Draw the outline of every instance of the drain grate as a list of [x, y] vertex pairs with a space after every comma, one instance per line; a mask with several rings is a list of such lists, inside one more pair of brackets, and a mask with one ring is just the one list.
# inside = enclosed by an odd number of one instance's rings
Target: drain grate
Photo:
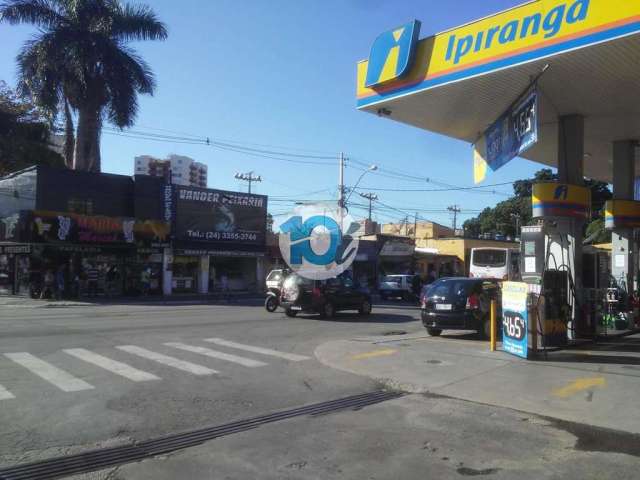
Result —
[[305, 415], [318, 416], [349, 409], [361, 409], [367, 406], [401, 397], [403, 392], [376, 391], [372, 392], [314, 404], [217, 426], [140, 442], [135, 444], [96, 450], [69, 456], [56, 458], [0, 469], [0, 480], [38, 480], [53, 479], [76, 474], [86, 473], [133, 462], [197, 445], [216, 438], [253, 429], [259, 426]]

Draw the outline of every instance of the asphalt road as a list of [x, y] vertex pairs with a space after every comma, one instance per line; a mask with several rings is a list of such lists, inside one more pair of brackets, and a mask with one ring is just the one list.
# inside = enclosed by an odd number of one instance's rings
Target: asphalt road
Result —
[[[317, 346], [336, 339], [365, 337], [398, 331], [422, 332], [418, 310], [406, 304], [377, 305], [368, 319], [344, 312], [331, 321], [307, 315], [289, 319], [281, 313], [269, 314], [260, 306], [224, 305], [124, 305], [58, 308], [0, 308], [0, 467], [151, 439], [374, 391], [381, 387], [366, 377], [336, 370], [319, 363], [313, 354]], [[636, 444], [638, 438], [570, 426], [535, 415], [437, 396], [415, 394], [356, 410], [299, 416], [236, 432], [191, 448], [76, 478], [120, 480], [129, 479], [219, 478], [230, 479], [389, 479], [458, 478], [477, 475], [494, 479], [636, 478], [638, 449], [623, 449], [631, 454], [620, 454], [619, 443]]]
[[[390, 330], [419, 328], [416, 309], [408, 306], [378, 308], [376, 312], [366, 319], [350, 313], [340, 313], [334, 320], [323, 320], [312, 316], [286, 317], [280, 312], [269, 314], [261, 306], [221, 305], [117, 305], [59, 308], [4, 308], [0, 310], [0, 401], [0, 466], [63, 454], [75, 450], [144, 439], [253, 416], [267, 412], [374, 390], [377, 385], [365, 378], [331, 369], [319, 364], [314, 357], [315, 347], [330, 339], [376, 334]], [[274, 351], [255, 351], [255, 347]]]

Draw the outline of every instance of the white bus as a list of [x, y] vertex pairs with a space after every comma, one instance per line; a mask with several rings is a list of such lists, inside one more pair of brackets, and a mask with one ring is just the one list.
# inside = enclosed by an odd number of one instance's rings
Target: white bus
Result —
[[489, 247], [471, 249], [469, 277], [476, 278], [488, 278], [501, 280], [520, 281], [520, 252], [516, 249]]

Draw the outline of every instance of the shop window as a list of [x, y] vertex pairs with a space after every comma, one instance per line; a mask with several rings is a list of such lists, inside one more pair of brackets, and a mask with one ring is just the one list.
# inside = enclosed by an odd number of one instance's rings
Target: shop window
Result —
[[93, 204], [92, 200], [88, 199], [84, 199], [70, 198], [67, 203], [67, 211], [72, 213], [76, 213], [86, 215], [93, 215]]

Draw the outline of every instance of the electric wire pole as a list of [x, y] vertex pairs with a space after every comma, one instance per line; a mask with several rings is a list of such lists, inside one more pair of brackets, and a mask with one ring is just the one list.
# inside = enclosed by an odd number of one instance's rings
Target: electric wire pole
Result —
[[370, 193], [358, 193], [361, 197], [367, 199], [369, 202], [368, 215], [368, 219], [370, 223], [372, 220], [372, 202], [378, 200], [378, 196], [376, 194], [372, 193], [368, 192]]
[[251, 193], [251, 186], [253, 182], [261, 182], [262, 180], [261, 176], [254, 176], [254, 172], [252, 171], [245, 174], [246, 173], [236, 173], [235, 175], [235, 179], [248, 182], [248, 193]]
[[344, 170], [345, 162], [344, 153], [341, 151], [338, 158], [339, 162], [339, 167], [338, 190], [338, 207], [341, 209], [345, 207], [344, 194], [345, 194], [344, 179]]
[[455, 205], [447, 207], [447, 210], [453, 212], [453, 224], [454, 236], [457, 228], [457, 214], [461, 212], [461, 210], [458, 205]]

